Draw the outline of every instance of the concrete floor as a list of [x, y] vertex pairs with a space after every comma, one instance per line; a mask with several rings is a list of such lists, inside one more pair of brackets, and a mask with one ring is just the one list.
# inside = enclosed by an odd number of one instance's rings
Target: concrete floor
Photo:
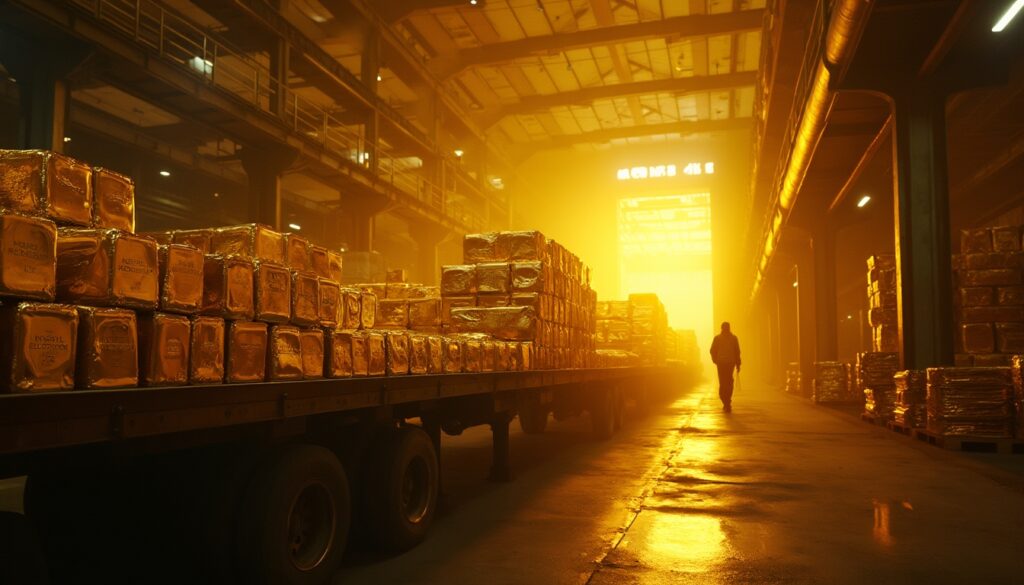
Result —
[[723, 414], [710, 384], [689, 392], [668, 408], [632, 422], [612, 440], [598, 443], [589, 438], [586, 418], [552, 424], [545, 436], [513, 435], [514, 483], [493, 485], [481, 482], [488, 462], [489, 435], [477, 428], [458, 438], [446, 438], [443, 467], [447, 494], [446, 507], [427, 543], [401, 556], [383, 559], [356, 552], [335, 583], [480, 583], [701, 584], [1024, 583], [1024, 456], [968, 455], [943, 451], [864, 423], [851, 416], [762, 388], [738, 392], [733, 414]]

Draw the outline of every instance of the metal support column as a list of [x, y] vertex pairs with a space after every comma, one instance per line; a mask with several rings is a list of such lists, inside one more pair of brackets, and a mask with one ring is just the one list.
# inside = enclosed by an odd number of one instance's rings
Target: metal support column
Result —
[[490, 424], [493, 442], [492, 463], [488, 479], [494, 482], [507, 482], [512, 480], [512, 475], [510, 461], [510, 451], [509, 428], [512, 417], [509, 412], [496, 412]]
[[297, 156], [296, 152], [284, 149], [266, 150], [255, 150], [246, 148], [241, 151], [240, 156], [243, 167], [247, 174], [249, 183], [249, 217], [251, 221], [268, 225], [276, 229], [281, 228], [281, 174], [293, 164]]
[[837, 306], [836, 263], [836, 226], [826, 219], [814, 230], [811, 244], [814, 264], [814, 282], [816, 317], [816, 361], [835, 361], [838, 357], [838, 327]]
[[437, 283], [439, 279], [440, 268], [437, 250], [439, 244], [446, 239], [449, 234], [448, 230], [440, 227], [424, 223], [414, 223], [409, 225], [409, 232], [417, 247], [416, 268], [415, 275], [419, 282], [429, 285]]
[[814, 364], [816, 360], [817, 340], [815, 294], [816, 283], [813, 268], [812, 251], [808, 245], [806, 250], [796, 255], [796, 265], [794, 269], [794, 280], [797, 284], [794, 294], [796, 298], [798, 339], [798, 357], [802, 379], [802, 394], [810, 397], [815, 371]]
[[[381, 44], [379, 32], [371, 27], [366, 31], [365, 42], [361, 56], [360, 78], [364, 85], [376, 94], [380, 77], [380, 50]], [[379, 169], [379, 114], [377, 110], [371, 108], [364, 123], [364, 130], [365, 150], [369, 158], [366, 164], [375, 175]]]

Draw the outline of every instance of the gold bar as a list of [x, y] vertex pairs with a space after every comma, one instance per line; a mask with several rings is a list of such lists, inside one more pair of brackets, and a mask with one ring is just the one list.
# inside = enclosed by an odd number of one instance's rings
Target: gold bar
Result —
[[53, 221], [8, 213], [0, 213], [0, 294], [45, 301], [53, 301], [56, 293], [56, 251], [57, 229]]
[[243, 225], [225, 227], [215, 230], [211, 238], [211, 252], [226, 255], [239, 255], [252, 260], [258, 260], [285, 265], [284, 236], [268, 226], [260, 224], [245, 224]]
[[58, 223], [68, 225], [89, 226], [92, 221], [92, 170], [89, 166], [69, 157], [54, 152], [37, 150], [23, 150], [19, 151], [3, 150], [0, 154], [0, 208], [32, 214], [43, 214]]
[[291, 323], [300, 326], [317, 326], [319, 322], [319, 281], [317, 276], [311, 272], [291, 270]]
[[328, 277], [333, 280], [339, 283], [343, 281], [343, 256], [339, 253], [332, 250], [328, 250], [328, 260], [329, 268]]
[[409, 373], [416, 375], [426, 375], [430, 369], [430, 357], [427, 336], [417, 334], [413, 334], [409, 336]]
[[358, 335], [351, 331], [325, 330], [326, 376], [330, 378], [345, 378], [354, 376], [353, 349], [353, 338]]
[[496, 370], [497, 354], [497, 349], [495, 341], [487, 339], [487, 340], [481, 341], [481, 372], [492, 372]]
[[499, 248], [498, 233], [482, 233], [480, 234], [469, 234], [465, 235], [463, 243], [463, 253], [464, 261], [468, 264], [484, 263], [489, 262], [508, 261], [509, 250]]
[[225, 382], [232, 383], [261, 382], [265, 380], [266, 376], [268, 337], [268, 327], [266, 323], [247, 321], [230, 321], [227, 326], [226, 363], [226, 371]]
[[511, 303], [510, 295], [504, 294], [479, 294], [477, 297], [477, 307], [508, 307]]
[[361, 328], [361, 309], [362, 305], [361, 298], [361, 294], [357, 289], [349, 288], [342, 289], [343, 312], [340, 327], [344, 329], [350, 329], [354, 330]]
[[464, 265], [448, 265], [442, 266], [441, 281], [440, 287], [442, 296], [472, 296], [476, 294], [478, 290], [478, 281], [477, 277], [476, 266], [471, 264]]
[[514, 371], [515, 369], [512, 357], [512, 342], [498, 342], [497, 345], [498, 356], [497, 369], [501, 371]]
[[459, 373], [464, 371], [463, 365], [462, 342], [457, 338], [447, 336], [442, 338], [442, 371], [445, 373]]
[[403, 282], [398, 282], [396, 283], [388, 283], [386, 286], [386, 292], [385, 297], [388, 299], [408, 299], [413, 285]]
[[542, 260], [546, 251], [546, 239], [540, 231], [506, 231], [498, 233], [495, 245], [496, 249], [507, 251], [509, 260]]
[[462, 356], [463, 371], [468, 372], [477, 373], [483, 371], [483, 345], [481, 340], [469, 338], [463, 338], [461, 342], [462, 346], [461, 350]]
[[476, 265], [477, 291], [482, 294], [488, 293], [503, 294], [509, 294], [511, 291], [511, 272], [509, 263], [484, 263]]
[[56, 285], [58, 298], [93, 305], [111, 305], [146, 310], [156, 310], [159, 298], [158, 247], [154, 240], [115, 230], [102, 230], [71, 228], [60, 228], [57, 237], [57, 254]]
[[363, 336], [366, 344], [367, 368], [367, 374], [370, 376], [385, 376], [386, 370], [385, 336], [380, 332], [374, 331], [366, 331]]
[[353, 286], [360, 289], [364, 293], [370, 293], [374, 295], [379, 299], [386, 299], [386, 284], [375, 284], [371, 283], [369, 284], [358, 284]]
[[189, 362], [191, 326], [187, 316], [161, 313], [151, 313], [138, 317], [139, 367], [140, 386], [170, 386], [183, 385], [189, 383]]
[[431, 335], [426, 337], [428, 357], [428, 373], [433, 374], [439, 374], [444, 371], [443, 364], [443, 349], [444, 341], [442, 337], [438, 335]]
[[440, 326], [441, 298], [427, 298], [425, 299], [413, 299], [408, 301], [408, 320], [410, 328], [423, 330], [424, 329], [433, 330]]
[[377, 306], [375, 320], [375, 327], [386, 329], [407, 329], [409, 324], [409, 304], [407, 300], [387, 299], [381, 299], [377, 301]]
[[485, 333], [504, 340], [531, 340], [535, 338], [538, 332], [538, 321], [531, 307], [504, 307], [482, 308], [465, 307], [451, 309], [451, 325], [454, 331], [465, 333]]
[[528, 262], [516, 262], [511, 264], [511, 279], [513, 292], [521, 293], [534, 292], [536, 293], [545, 292], [545, 288], [546, 280], [545, 275], [546, 271], [542, 262], [538, 261], [530, 261]]
[[160, 311], [187, 314], [196, 314], [202, 306], [204, 285], [204, 258], [200, 250], [184, 245], [171, 244], [159, 246], [160, 302]]
[[99, 389], [133, 387], [138, 385], [138, 352], [136, 316], [133, 311], [122, 309], [87, 307], [81, 305], [78, 309], [79, 317], [79, 326], [76, 374], [76, 388]]
[[280, 265], [257, 260], [253, 262], [254, 266], [254, 297], [255, 319], [271, 323], [287, 323], [291, 317], [291, 278], [288, 269]]
[[329, 279], [331, 277], [330, 262], [327, 249], [321, 246], [310, 244], [308, 251], [310, 265], [310, 269], [320, 277]]
[[0, 307], [0, 357], [0, 386], [3, 392], [14, 393], [36, 392], [74, 389], [75, 383], [75, 369], [79, 316], [75, 307], [67, 305], [32, 303], [18, 303]]
[[285, 263], [290, 269], [295, 270], [306, 271], [310, 270], [309, 241], [303, 237], [293, 233], [284, 233], [285, 259]]
[[440, 286], [433, 286], [415, 285], [410, 287], [407, 296], [410, 300], [414, 299], [437, 298], [441, 296]]
[[318, 321], [324, 328], [333, 329], [342, 323], [344, 310], [341, 288], [337, 282], [326, 278], [319, 278], [318, 292], [319, 296], [318, 300], [319, 316]]
[[225, 348], [225, 320], [218, 317], [197, 316], [192, 318], [191, 348], [189, 380], [191, 384], [223, 384], [225, 372], [224, 366]]
[[400, 283], [406, 283], [406, 271], [403, 269], [393, 269], [386, 272], [385, 279], [387, 284]]
[[371, 293], [362, 292], [360, 296], [360, 328], [365, 329], [370, 329], [374, 327], [376, 322], [377, 302], [378, 297]]
[[104, 168], [96, 167], [93, 171], [93, 188], [94, 202], [92, 210], [92, 225], [99, 228], [111, 228], [131, 232], [135, 232], [135, 189], [134, 182], [130, 177]]
[[212, 249], [212, 239], [215, 233], [215, 229], [193, 229], [191, 230], [176, 230], [172, 233], [173, 243], [178, 244], [190, 245], [198, 249], [204, 254], [210, 254]]
[[147, 231], [145, 232], [138, 232], [137, 235], [149, 238], [157, 242], [158, 245], [164, 245], [174, 243], [174, 231]]
[[215, 254], [204, 255], [203, 281], [203, 299], [201, 307], [202, 314], [222, 317], [226, 319], [252, 320], [254, 316], [254, 266], [252, 261], [238, 256], [223, 256]]
[[369, 347], [365, 335], [361, 332], [348, 332], [351, 334], [352, 352], [352, 364], [353, 376], [360, 377], [364, 377], [368, 375], [369, 367]]
[[408, 334], [403, 331], [389, 331], [385, 333], [385, 347], [386, 375], [391, 376], [402, 375], [406, 375], [410, 373], [410, 339]]
[[303, 374], [303, 379], [318, 379], [324, 377], [325, 363], [325, 350], [324, 331], [320, 329], [303, 329], [300, 333], [300, 345]]
[[301, 336], [300, 329], [294, 325], [282, 325], [270, 326], [267, 374], [268, 381], [302, 380], [304, 373], [301, 352]]
[[442, 298], [440, 320], [442, 325], [447, 326], [451, 324], [451, 309], [459, 307], [475, 307], [477, 300], [476, 296], [447, 296]]

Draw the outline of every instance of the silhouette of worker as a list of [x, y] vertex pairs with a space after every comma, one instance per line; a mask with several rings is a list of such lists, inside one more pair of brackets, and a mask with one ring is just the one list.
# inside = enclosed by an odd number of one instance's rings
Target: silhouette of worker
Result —
[[733, 370], [739, 373], [741, 365], [740, 347], [737, 337], [731, 333], [731, 328], [729, 322], [723, 322], [721, 326], [721, 333], [714, 338], [710, 351], [713, 363], [717, 366], [719, 382], [719, 394], [725, 412], [731, 412], [731, 403], [734, 385]]

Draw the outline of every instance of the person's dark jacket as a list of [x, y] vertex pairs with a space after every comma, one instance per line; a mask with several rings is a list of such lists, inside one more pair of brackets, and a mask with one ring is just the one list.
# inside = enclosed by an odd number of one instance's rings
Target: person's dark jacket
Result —
[[741, 365], [741, 354], [738, 339], [736, 336], [730, 333], [723, 332], [715, 337], [711, 346], [710, 351], [713, 363], [725, 365]]

